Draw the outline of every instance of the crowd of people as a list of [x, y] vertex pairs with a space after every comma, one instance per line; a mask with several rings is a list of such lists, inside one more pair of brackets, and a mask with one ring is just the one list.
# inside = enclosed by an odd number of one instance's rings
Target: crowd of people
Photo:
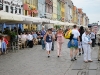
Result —
[[[21, 32], [18, 36], [18, 44], [20, 48], [25, 48], [30, 47], [28, 48], [33, 48], [34, 45], [41, 45], [43, 50], [46, 50], [47, 51], [47, 55], [49, 59], [50, 57], [50, 51], [57, 50], [57, 57], [59, 58], [61, 55], [61, 53], [64, 41], [66, 40], [64, 39], [68, 39], [69, 40], [67, 45], [68, 47], [69, 49], [70, 47], [70, 53], [71, 61], [73, 61], [77, 60], [77, 56], [79, 52], [79, 56], [80, 55], [84, 54], [83, 57], [84, 62], [93, 62], [91, 52], [92, 49], [94, 49], [96, 42], [96, 35], [95, 31], [94, 31], [90, 28], [84, 28], [82, 25], [79, 29], [76, 24], [75, 26], [74, 24], [73, 28], [68, 27], [65, 31], [60, 28], [57, 30], [53, 29], [55, 28], [50, 28], [47, 30], [45, 30], [44, 26], [41, 31], [37, 31], [36, 33], [36, 31], [28, 32]], [[8, 42], [3, 36], [1, 39], [0, 37], [0, 54], [3, 53], [7, 54], [6, 53], [6, 50]], [[100, 50], [99, 48], [98, 57], [98, 61], [100, 61]], [[56, 40], [57, 48], [58, 49], [54, 49], [54, 46]], [[98, 37], [99, 41], [98, 39], [98, 44], [100, 47], [100, 36]], [[67, 47], [66, 48], [67, 50]]]

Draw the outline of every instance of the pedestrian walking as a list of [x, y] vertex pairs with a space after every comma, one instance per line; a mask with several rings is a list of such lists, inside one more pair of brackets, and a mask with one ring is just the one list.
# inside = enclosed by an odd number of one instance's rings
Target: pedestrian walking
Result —
[[[52, 28], [52, 33], [54, 38], [55, 38], [56, 32], [54, 28]], [[52, 49], [50, 50], [54, 51], [54, 47], [55, 41], [54, 39], [52, 42]]]
[[62, 30], [60, 28], [57, 32], [56, 37], [57, 35], [57, 51], [58, 57], [61, 56], [62, 45], [64, 42], [64, 35]]
[[[78, 40], [80, 43], [80, 37], [79, 39], [80, 34], [78, 30], [76, 25], [74, 25], [72, 31], [71, 35], [72, 34], [70, 37], [70, 39], [68, 43], [68, 48], [70, 48], [70, 53], [71, 61], [77, 60], [76, 57], [76, 56], [78, 52]], [[75, 49], [75, 53], [74, 51]]]
[[93, 50], [95, 46], [95, 38], [96, 40], [95, 36], [95, 32], [93, 30], [90, 35], [92, 42], [92, 46]]
[[82, 36], [82, 44], [84, 52], [84, 61], [85, 63], [90, 62], [92, 62], [91, 55], [91, 45], [92, 41], [90, 37], [90, 30], [87, 28], [86, 27], [84, 34]]
[[52, 30], [50, 29], [49, 28], [44, 37], [44, 41], [45, 43], [48, 56], [48, 59], [50, 57], [50, 53], [52, 46], [52, 42], [54, 39], [53, 35], [52, 34]]
[[79, 30], [80, 34], [80, 36], [78, 37], [80, 37], [79, 50], [79, 55], [84, 54], [84, 52], [82, 46], [82, 35], [84, 32], [84, 27], [82, 25]]
[[44, 28], [44, 26], [41, 31], [41, 41], [43, 51], [45, 48], [45, 44], [44, 39], [43, 40], [45, 33], [46, 35], [46, 32]]

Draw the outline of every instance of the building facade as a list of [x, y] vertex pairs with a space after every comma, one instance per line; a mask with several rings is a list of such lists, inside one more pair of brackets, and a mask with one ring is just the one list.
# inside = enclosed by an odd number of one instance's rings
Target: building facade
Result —
[[[4, 4], [1, 6], [4, 6], [0, 9], [3, 11], [10, 13], [22, 15], [23, 13], [23, 6], [21, 5], [23, 5], [21, 0], [16, 1], [18, 0], [0, 0], [1, 4]], [[5, 23], [3, 24], [3, 28], [9, 27], [8, 28], [12, 29], [17, 26], [14, 24], [9, 24], [9, 25]], [[23, 25], [21, 24], [18, 25], [20, 29], [23, 29]]]
[[53, 20], [57, 20], [57, 0], [53, 0], [53, 14], [52, 18]]
[[65, 0], [61, 0], [61, 21], [64, 22], [65, 20]]
[[[38, 17], [43, 18], [45, 18], [45, 12], [46, 14], [45, 7], [45, 0], [38, 0]], [[38, 24], [38, 25], [37, 29], [40, 30], [41, 30], [42, 26], [42, 24]]]
[[81, 25], [83, 24], [83, 18], [82, 14], [83, 14], [82, 8], [78, 8], [78, 24]]
[[57, 0], [57, 20], [60, 21], [61, 19], [61, 0]]
[[[38, 0], [23, 0], [23, 11], [25, 16], [37, 17], [38, 15]], [[24, 24], [23, 27], [24, 29], [31, 30], [36, 30], [37, 29], [37, 25], [35, 24], [28, 25]]]
[[73, 14], [72, 21], [74, 24], [78, 24], [78, 10], [76, 6], [73, 6]]
[[53, 11], [53, 0], [45, 0], [45, 13], [46, 11], [45, 15], [47, 19], [52, 19]]
[[68, 22], [71, 23], [72, 21], [73, 13], [72, 15], [73, 11], [73, 2], [70, 0], [67, 1], [68, 5], [68, 12], [67, 10], [68, 14]]

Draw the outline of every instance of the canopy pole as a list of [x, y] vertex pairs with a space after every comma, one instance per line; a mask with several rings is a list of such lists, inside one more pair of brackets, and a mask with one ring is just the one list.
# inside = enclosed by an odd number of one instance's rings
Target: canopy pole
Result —
[[19, 45], [18, 42], [19, 44], [18, 32], [18, 26], [19, 24], [16, 25], [17, 33], [17, 47], [19, 51]]

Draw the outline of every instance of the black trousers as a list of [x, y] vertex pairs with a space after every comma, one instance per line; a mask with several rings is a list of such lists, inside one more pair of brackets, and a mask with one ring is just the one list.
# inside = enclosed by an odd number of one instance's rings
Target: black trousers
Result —
[[29, 49], [30, 48], [34, 47], [33, 46], [33, 41], [34, 40], [28, 42]]
[[92, 47], [95, 47], [95, 39], [91, 39], [92, 41]]

